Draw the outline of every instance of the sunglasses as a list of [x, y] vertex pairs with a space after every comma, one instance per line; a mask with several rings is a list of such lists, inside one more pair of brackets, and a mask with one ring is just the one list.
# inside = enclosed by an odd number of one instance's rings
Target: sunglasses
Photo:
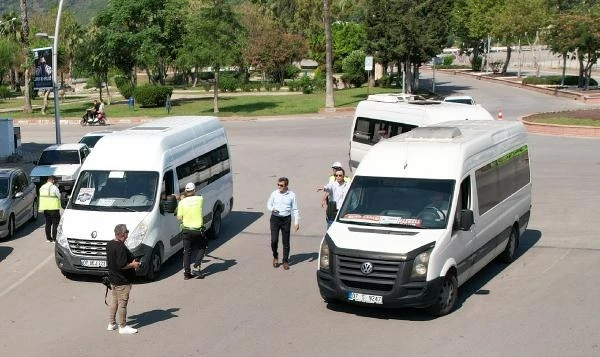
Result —
[[278, 187], [286, 187], [286, 185], [284, 184], [277, 184]]
[[335, 177], [342, 177], [345, 175], [341, 174], [336, 174]]

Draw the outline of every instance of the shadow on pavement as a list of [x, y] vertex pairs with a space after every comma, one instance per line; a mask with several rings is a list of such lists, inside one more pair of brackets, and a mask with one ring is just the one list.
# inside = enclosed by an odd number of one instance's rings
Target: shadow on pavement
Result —
[[289, 257], [289, 263], [290, 265], [294, 265], [299, 264], [306, 261], [307, 262], [314, 262], [318, 258], [318, 254], [317, 252], [313, 252], [311, 253], [294, 254]]
[[0, 246], [0, 263], [10, 255], [14, 249], [12, 247], [4, 246]]
[[151, 324], [167, 320], [179, 316], [174, 314], [181, 309], [177, 308], [168, 308], [170, 309], [163, 310], [157, 309], [141, 313], [136, 315], [128, 316], [128, 324], [135, 328], [139, 328], [145, 326], [151, 325]]

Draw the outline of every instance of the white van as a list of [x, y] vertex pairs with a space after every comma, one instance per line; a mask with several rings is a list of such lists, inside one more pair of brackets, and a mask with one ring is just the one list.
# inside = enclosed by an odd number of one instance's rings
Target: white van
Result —
[[141, 258], [142, 268], [137, 272], [150, 280], [155, 278], [161, 267], [162, 263], [182, 248], [179, 223], [174, 214], [176, 205], [175, 195], [183, 192], [186, 182], [194, 182], [204, 198], [204, 221], [210, 235], [215, 239], [221, 231], [221, 219], [230, 213], [233, 203], [233, 186], [229, 148], [226, 133], [217, 117], [182, 116], [160, 119], [105, 136], [96, 146], [83, 165], [71, 197], [59, 223], [55, 257], [58, 267], [65, 274], [103, 274], [107, 271], [105, 246], [108, 241], [114, 238], [114, 227], [120, 223], [126, 224], [130, 232], [126, 244], [136, 258]]
[[356, 109], [350, 135], [349, 154], [349, 166], [353, 171], [372, 146], [380, 141], [409, 131], [420, 126], [425, 126], [441, 122], [456, 120], [494, 120], [493, 116], [479, 104], [469, 106], [453, 103], [428, 100], [421, 100], [417, 97], [411, 97], [407, 98], [405, 94], [370, 94], [367, 99], [359, 102]]
[[458, 287], [496, 257], [508, 263], [514, 259], [520, 235], [524, 233], [529, 221], [531, 205], [531, 183], [528, 146], [523, 125], [518, 122], [490, 121], [454, 121], [418, 128], [374, 146], [358, 167], [349, 190], [336, 218], [321, 243], [317, 276], [320, 292], [325, 301], [338, 300], [367, 305], [393, 307], [426, 307], [432, 314], [440, 316], [451, 312], [457, 301]]

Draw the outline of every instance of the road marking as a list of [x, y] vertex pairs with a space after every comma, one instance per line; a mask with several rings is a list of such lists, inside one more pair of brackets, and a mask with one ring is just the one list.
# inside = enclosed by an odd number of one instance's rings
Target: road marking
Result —
[[37, 265], [37, 267], [32, 270], [20, 279], [0, 293], [0, 298], [1, 298], [20, 285], [26, 280], [38, 271], [49, 261], [54, 258], [54, 254], [48, 256], [42, 263]]

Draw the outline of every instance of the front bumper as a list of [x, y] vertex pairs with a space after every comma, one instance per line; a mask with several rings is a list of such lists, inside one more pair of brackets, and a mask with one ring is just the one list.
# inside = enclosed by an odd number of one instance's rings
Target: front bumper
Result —
[[[59, 269], [64, 273], [82, 275], [93, 275], [98, 276], [105, 275], [108, 271], [108, 267], [89, 267], [83, 265], [82, 261], [89, 260], [106, 262], [106, 258], [105, 255], [93, 256], [85, 256], [73, 255], [70, 250], [57, 243], [55, 245], [55, 261]], [[141, 261], [141, 266], [136, 272], [136, 276], [145, 276], [150, 266], [149, 262], [152, 251], [152, 247], [142, 244], [132, 251], [133, 256]]]

